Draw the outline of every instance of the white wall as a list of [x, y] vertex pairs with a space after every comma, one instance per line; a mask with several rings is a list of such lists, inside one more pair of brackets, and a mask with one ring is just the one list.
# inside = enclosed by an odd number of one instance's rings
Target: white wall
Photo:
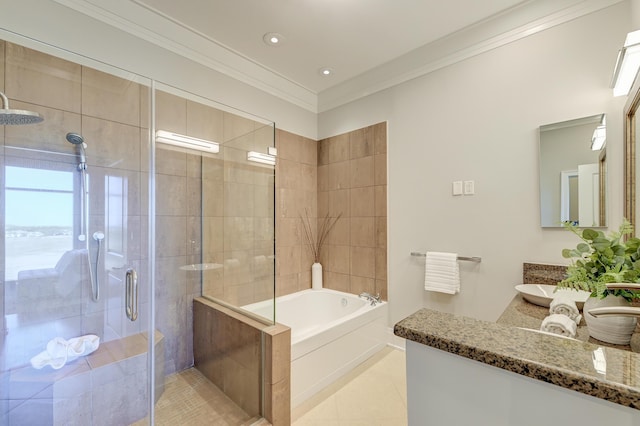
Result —
[[[603, 113], [608, 117], [609, 207], [610, 227], [618, 228], [623, 212], [623, 109], [626, 98], [613, 98], [609, 85], [617, 53], [631, 24], [629, 3], [625, 2], [534, 35], [319, 115], [318, 136], [322, 138], [388, 119], [389, 291], [391, 324], [424, 307], [495, 321], [515, 294], [514, 286], [522, 281], [522, 262], [565, 264], [560, 251], [577, 243], [575, 236], [562, 229], [541, 229], [539, 217], [538, 150], [537, 129], [540, 125]], [[454, 296], [425, 292], [422, 287], [424, 272], [424, 259], [409, 256], [413, 250], [451, 251], [467, 256], [482, 256], [482, 264], [460, 263], [462, 276], [461, 293]], [[451, 182], [457, 180], [475, 180], [476, 196], [451, 196]]]
[[51, 46], [88, 57], [199, 95], [240, 110], [276, 122], [276, 126], [301, 135], [315, 139], [317, 134], [317, 119], [316, 114], [296, 106], [166, 50], [49, 0], [22, 0], [18, 1], [3, 1], [0, 16], [0, 38], [81, 63], [77, 58], [56, 49], [52, 50]]

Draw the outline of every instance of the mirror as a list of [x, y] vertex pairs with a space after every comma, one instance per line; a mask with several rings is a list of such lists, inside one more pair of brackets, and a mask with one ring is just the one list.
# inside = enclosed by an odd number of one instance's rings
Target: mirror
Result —
[[540, 213], [542, 227], [561, 227], [563, 222], [568, 221], [578, 226], [589, 227], [606, 227], [606, 118], [604, 113], [592, 116], [540, 126], [539, 131], [540, 177]]
[[636, 119], [636, 114], [640, 101], [640, 81], [636, 80], [629, 94], [629, 97], [625, 106], [625, 155], [624, 172], [625, 176], [624, 211], [624, 216], [630, 221], [634, 228], [634, 236], [640, 235], [637, 222], [638, 216], [636, 201], [637, 176], [636, 171], [637, 155], [638, 151], [636, 148], [636, 138], [638, 122]]

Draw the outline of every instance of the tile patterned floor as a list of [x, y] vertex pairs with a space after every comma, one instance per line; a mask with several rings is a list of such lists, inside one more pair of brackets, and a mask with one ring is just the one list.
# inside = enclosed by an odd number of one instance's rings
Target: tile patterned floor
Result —
[[[405, 355], [403, 351], [387, 347], [345, 376], [292, 411], [292, 426], [361, 426], [401, 426], [407, 423]], [[269, 425], [266, 421], [251, 417], [246, 414], [194, 368], [166, 377], [165, 391], [156, 405], [155, 421], [156, 425], [186, 425], [191, 426], [208, 425], [232, 426], [249, 425], [256, 426]], [[136, 426], [146, 425], [148, 421], [143, 420], [134, 424]]]
[[320, 425], [343, 426], [398, 426], [407, 425], [407, 413], [405, 352], [388, 347], [357, 368], [349, 374], [333, 384], [296, 408], [292, 414], [293, 426], [316, 426]]

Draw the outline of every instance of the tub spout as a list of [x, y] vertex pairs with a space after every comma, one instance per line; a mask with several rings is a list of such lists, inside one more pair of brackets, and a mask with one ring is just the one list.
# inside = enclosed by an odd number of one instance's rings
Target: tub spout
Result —
[[614, 307], [610, 307], [594, 308], [587, 312], [595, 317], [606, 316], [621, 316], [636, 317], [640, 317], [640, 307], [625, 307], [618, 306]]
[[367, 299], [371, 304], [371, 306], [374, 306], [381, 301], [380, 299], [380, 295], [378, 294], [375, 296], [372, 295], [366, 292], [364, 292], [360, 294], [359, 297]]

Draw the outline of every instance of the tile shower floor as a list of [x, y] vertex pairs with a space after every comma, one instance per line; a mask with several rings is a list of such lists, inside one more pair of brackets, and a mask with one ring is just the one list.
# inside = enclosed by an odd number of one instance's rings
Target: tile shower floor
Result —
[[[165, 381], [165, 389], [163, 393], [155, 407], [155, 425], [162, 426], [174, 426], [178, 425], [199, 426], [217, 425], [221, 426], [236, 425], [262, 425], [257, 418], [253, 418], [247, 414], [198, 371], [194, 367], [167, 377]], [[136, 426], [148, 425], [148, 419], [144, 419], [133, 424]]]
[[[345, 376], [292, 411], [292, 426], [314, 426], [318, 425], [353, 426], [361, 425], [374, 426], [401, 426], [407, 424], [405, 352], [387, 347]], [[165, 390], [156, 406], [155, 425], [233, 425], [264, 425], [269, 424], [249, 416], [245, 413], [194, 368], [166, 377]], [[135, 424], [140, 425], [147, 424], [145, 420]]]

